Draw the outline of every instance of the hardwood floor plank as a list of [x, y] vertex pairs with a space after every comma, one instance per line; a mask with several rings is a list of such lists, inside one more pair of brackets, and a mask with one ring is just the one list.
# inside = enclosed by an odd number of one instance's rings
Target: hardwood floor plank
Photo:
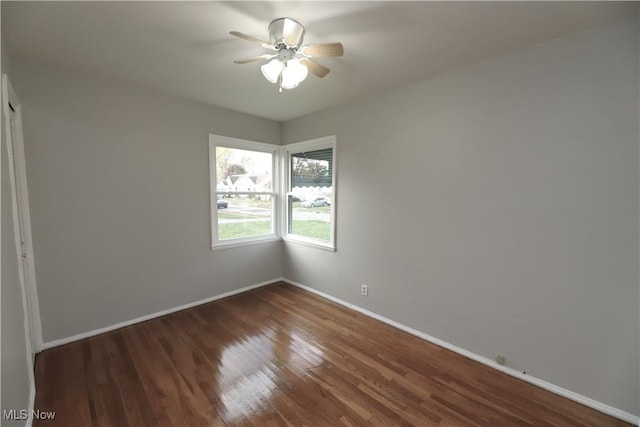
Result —
[[35, 409], [57, 412], [54, 421], [34, 421], [34, 426], [275, 426], [620, 426], [628, 424], [541, 389], [290, 285], [279, 283], [43, 352], [37, 356], [35, 370], [37, 389]]

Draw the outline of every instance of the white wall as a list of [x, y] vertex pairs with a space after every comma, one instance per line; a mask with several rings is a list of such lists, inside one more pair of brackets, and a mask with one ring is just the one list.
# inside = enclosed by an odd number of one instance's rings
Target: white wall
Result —
[[[19, 266], [16, 252], [8, 157], [5, 135], [5, 119], [3, 111], [0, 107], [1, 124], [0, 129], [0, 162], [1, 203], [0, 208], [1, 226], [1, 267], [0, 289], [1, 299], [1, 334], [2, 338], [1, 355], [1, 410], [10, 409], [20, 410], [29, 408], [30, 390], [29, 372], [24, 321], [24, 314], [19, 277]], [[3, 37], [2, 39], [1, 73], [7, 73], [11, 78], [10, 60]], [[2, 420], [1, 425], [24, 425], [24, 421], [8, 421]], [[4, 105], [4, 101], [0, 93], [0, 106]]]
[[14, 61], [15, 86], [23, 105], [23, 118], [36, 270], [44, 340], [48, 342], [103, 327], [282, 276], [282, 246], [276, 243], [212, 252], [210, 248], [209, 172], [208, 167], [208, 134], [213, 133], [274, 143], [281, 142], [281, 123], [200, 104], [154, 94], [21, 62]]
[[[634, 18], [614, 25], [577, 34], [460, 69], [417, 83], [284, 123], [285, 143], [336, 134], [338, 151], [337, 252], [333, 253], [287, 243], [285, 251], [285, 276], [486, 357], [505, 354], [509, 366], [633, 414], [639, 414], [639, 248], [638, 21]], [[359, 296], [360, 283], [369, 284], [369, 298]]]

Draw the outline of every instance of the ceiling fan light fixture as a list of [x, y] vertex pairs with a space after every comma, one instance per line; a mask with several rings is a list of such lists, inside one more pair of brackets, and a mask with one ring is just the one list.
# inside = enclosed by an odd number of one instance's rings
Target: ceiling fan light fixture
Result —
[[301, 64], [299, 60], [295, 59], [294, 60], [288, 61], [282, 71], [281, 87], [285, 89], [291, 89], [296, 87], [306, 78], [308, 74], [308, 70], [305, 66]]
[[269, 42], [264, 41], [237, 31], [230, 31], [231, 35], [258, 45], [275, 53], [269, 53], [233, 61], [238, 64], [244, 64], [259, 61], [269, 60], [261, 66], [262, 75], [270, 82], [279, 85], [279, 90], [281, 94], [283, 89], [291, 89], [296, 87], [308, 77], [309, 72], [320, 78], [324, 77], [329, 73], [330, 69], [316, 62], [312, 58], [319, 57], [336, 57], [343, 56], [344, 50], [341, 43], [324, 43], [302, 46], [305, 32], [304, 26], [294, 19], [288, 18], [277, 18], [269, 24]]
[[287, 68], [289, 68], [291, 73], [296, 77], [294, 78], [300, 82], [305, 80], [308, 75], [308, 68], [301, 63], [299, 59], [295, 59], [287, 62]]
[[286, 89], [292, 89], [298, 86], [300, 82], [295, 74], [289, 66], [285, 66], [282, 71], [281, 88]]
[[273, 83], [277, 83], [280, 74], [283, 69], [284, 65], [279, 59], [274, 59], [269, 62], [261, 66], [261, 70], [264, 76], [269, 82]]

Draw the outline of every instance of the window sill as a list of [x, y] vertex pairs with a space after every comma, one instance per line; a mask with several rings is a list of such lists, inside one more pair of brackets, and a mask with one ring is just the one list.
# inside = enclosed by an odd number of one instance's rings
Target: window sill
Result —
[[314, 241], [309, 240], [290, 237], [286, 237], [282, 239], [287, 243], [292, 243], [296, 244], [315, 248], [331, 252], [336, 252], [336, 248], [329, 244], [325, 244]]
[[211, 250], [215, 251], [238, 248], [241, 247], [254, 245], [274, 242], [283, 240], [278, 236], [269, 236], [267, 237], [261, 238], [245, 241], [225, 243], [221, 243], [211, 246]]

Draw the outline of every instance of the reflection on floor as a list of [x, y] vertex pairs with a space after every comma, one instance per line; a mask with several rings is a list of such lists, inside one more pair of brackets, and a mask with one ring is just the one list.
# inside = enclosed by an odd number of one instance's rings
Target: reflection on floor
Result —
[[275, 426], [444, 425], [455, 426], [628, 425], [622, 422], [489, 368], [287, 284], [280, 283], [46, 351], [36, 356], [36, 410], [56, 411], [55, 421], [33, 422], [39, 426]]
[[278, 393], [278, 386], [281, 382], [277, 372], [281, 370], [277, 365], [284, 360], [293, 375], [303, 375], [306, 370], [321, 365], [324, 359], [322, 350], [294, 332], [281, 328], [277, 330], [270, 329], [257, 336], [252, 336], [235, 343], [225, 349], [223, 353], [216, 378], [221, 391], [222, 417], [225, 421], [233, 423], [240, 421], [246, 416], [245, 408], [249, 406], [254, 410], [268, 407], [273, 393]]

